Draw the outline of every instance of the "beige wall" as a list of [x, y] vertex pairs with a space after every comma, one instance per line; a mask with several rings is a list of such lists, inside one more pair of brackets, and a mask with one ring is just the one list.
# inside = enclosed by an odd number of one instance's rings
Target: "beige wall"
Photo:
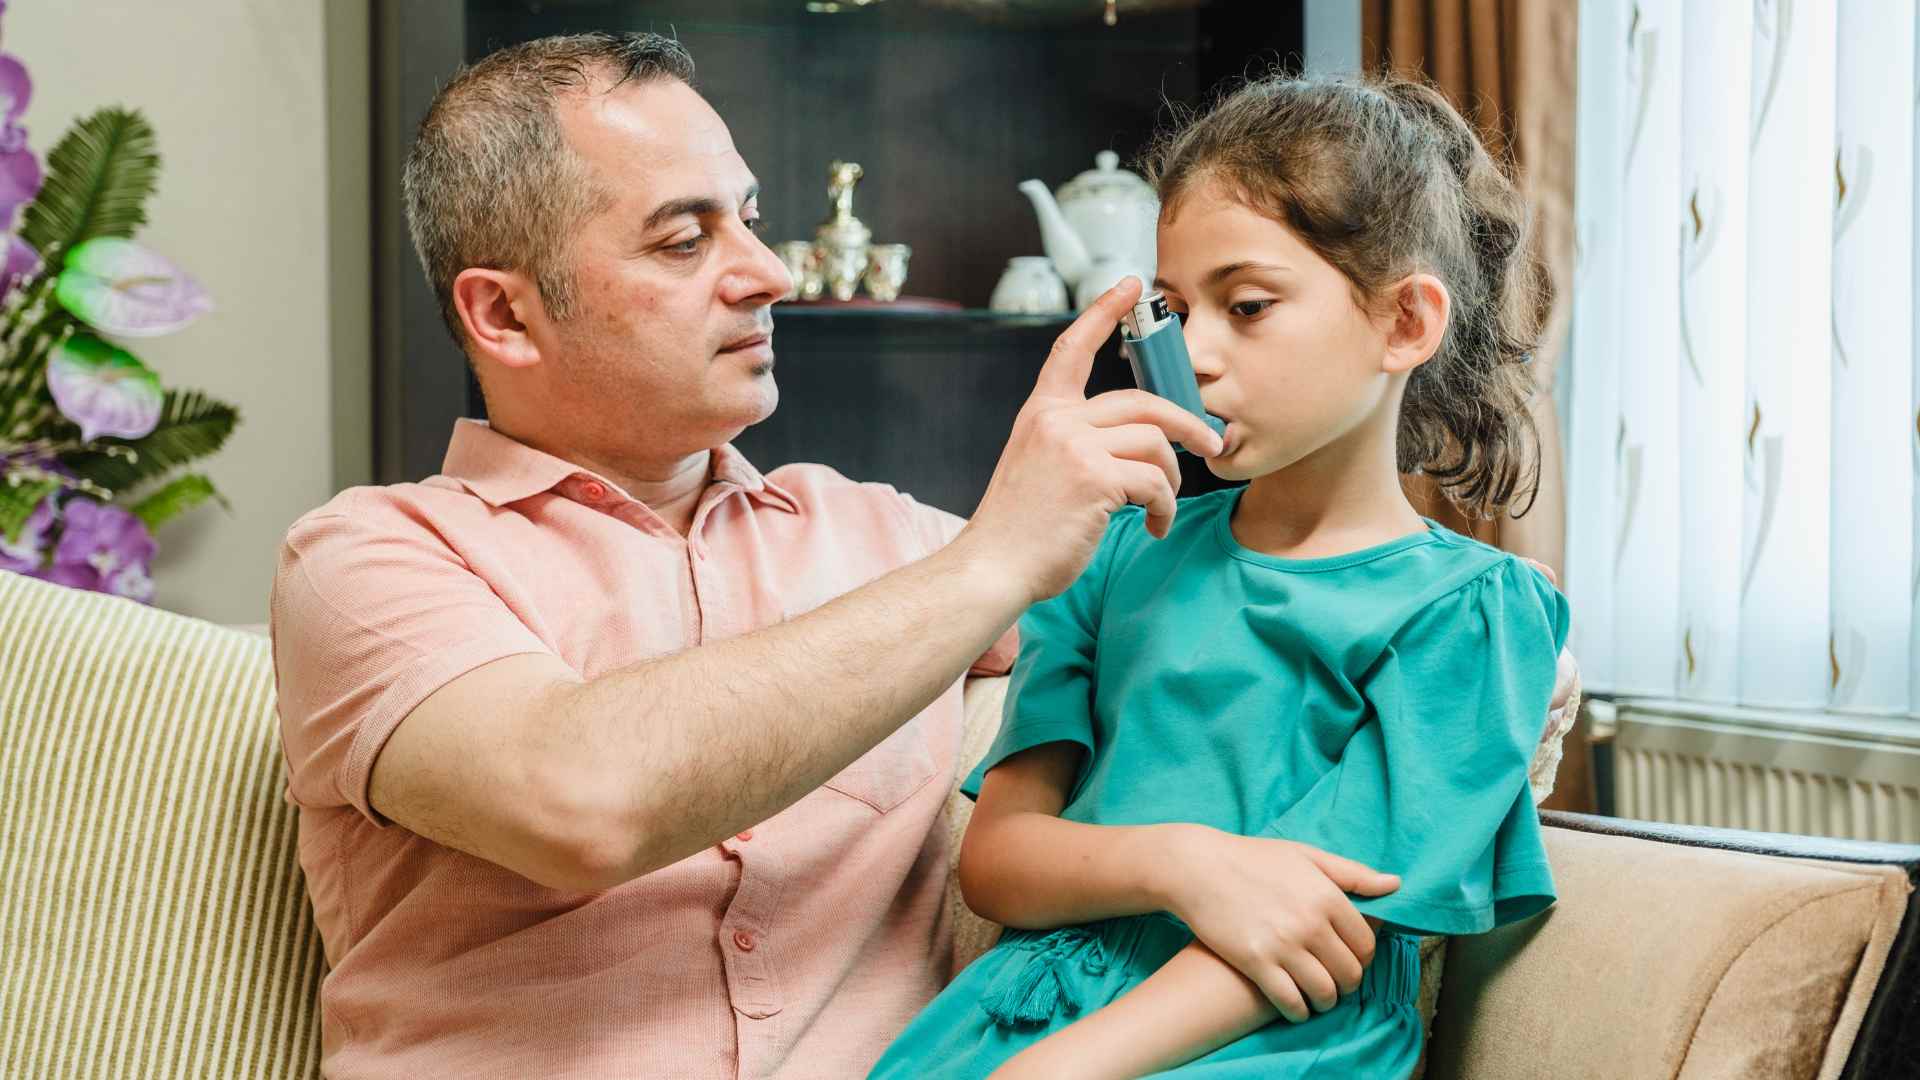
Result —
[[217, 310], [176, 336], [129, 344], [170, 386], [201, 389], [237, 405], [243, 419], [232, 440], [204, 467], [234, 506], [230, 513], [209, 505], [161, 529], [157, 604], [223, 622], [263, 622], [279, 538], [297, 516], [370, 473], [368, 296], [366, 5], [347, 0], [16, 0], [0, 21], [6, 49], [26, 61], [36, 89], [26, 119], [34, 149], [44, 155], [73, 120], [103, 105], [123, 104], [142, 109], [156, 129], [163, 168], [140, 241], [180, 263], [209, 289]]

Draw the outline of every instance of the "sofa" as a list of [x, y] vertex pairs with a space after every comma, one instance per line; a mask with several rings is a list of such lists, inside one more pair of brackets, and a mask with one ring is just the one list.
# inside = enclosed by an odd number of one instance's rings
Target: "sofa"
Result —
[[[284, 799], [268, 643], [262, 636], [0, 572], [0, 1078], [318, 1077], [317, 993], [326, 968], [295, 855], [295, 815]], [[1443, 1079], [1920, 1077], [1920, 977], [1913, 892], [1920, 847], [1776, 836], [1548, 814], [1547, 840], [1561, 899], [1545, 916], [1489, 934], [1436, 942], [1427, 1075]], [[998, 679], [969, 687], [969, 752], [983, 752], [997, 718]], [[976, 953], [997, 931], [968, 913], [958, 947]], [[963, 828], [968, 803], [954, 799], [950, 827]]]

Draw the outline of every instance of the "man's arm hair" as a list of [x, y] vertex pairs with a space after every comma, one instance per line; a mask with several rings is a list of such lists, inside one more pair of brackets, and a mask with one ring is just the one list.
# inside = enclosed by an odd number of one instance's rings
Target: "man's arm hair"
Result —
[[503, 658], [469, 672], [433, 693], [403, 720], [373, 765], [370, 799], [377, 812], [414, 832], [559, 889], [604, 889], [670, 864], [776, 814], [828, 780], [945, 692], [1021, 613], [1026, 598], [963, 540], [794, 620], [583, 681], [556, 656], [532, 654]]

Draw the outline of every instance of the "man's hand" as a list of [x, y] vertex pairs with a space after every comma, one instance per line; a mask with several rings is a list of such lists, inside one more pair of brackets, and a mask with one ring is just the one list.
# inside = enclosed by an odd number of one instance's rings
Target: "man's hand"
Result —
[[[1563, 647], [1557, 658], [1556, 679], [1540, 741], [1529, 769], [1529, 780], [1537, 803], [1552, 793], [1562, 754], [1560, 744], [1575, 724], [1580, 706], [1580, 674], [1578, 664], [1569, 650]], [[1532, 559], [1519, 557], [1557, 587], [1557, 575], [1549, 566]]]
[[1172, 442], [1179, 442], [1206, 457], [1219, 453], [1222, 441], [1203, 421], [1166, 400], [1141, 390], [1113, 391], [1088, 400], [1084, 391], [1095, 353], [1140, 294], [1140, 280], [1129, 276], [1104, 294], [1058, 337], [1022, 410], [982, 501], [959, 542], [989, 545], [992, 560], [1014, 578], [1032, 603], [1064, 591], [1085, 567], [1105, 531], [1110, 513], [1131, 502], [1146, 507], [1150, 533], [1163, 537], [1173, 520], [1180, 475]]
[[[1565, 726], [1555, 730], [1563, 712], [1569, 704], [1573, 704], [1579, 684], [1578, 665], [1569, 651], [1563, 648], [1557, 659], [1556, 680], [1549, 707], [1550, 722], [1547, 726], [1548, 733], [1556, 738], [1565, 731]], [[1519, 555], [1519, 558], [1557, 587], [1557, 575], [1551, 567], [1534, 559]]]
[[1289, 1020], [1304, 1021], [1314, 1011], [1330, 1010], [1341, 995], [1357, 990], [1365, 967], [1373, 958], [1375, 941], [1371, 923], [1360, 915], [1346, 894], [1371, 897], [1389, 894], [1399, 888], [1399, 878], [1302, 844], [1278, 839], [1240, 836], [1201, 826], [1188, 826], [1174, 838], [1168, 849], [1168, 910], [1184, 920], [1203, 944], [1261, 988], [1271, 1003]]

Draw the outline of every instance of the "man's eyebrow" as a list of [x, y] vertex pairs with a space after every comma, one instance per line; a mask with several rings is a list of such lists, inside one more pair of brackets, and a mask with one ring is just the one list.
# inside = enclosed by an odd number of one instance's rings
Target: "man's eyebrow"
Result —
[[668, 200], [656, 207], [645, 220], [642, 231], [649, 232], [661, 225], [676, 218], [687, 216], [697, 217], [710, 215], [720, 212], [721, 206], [718, 200], [708, 196], [693, 196]]
[[[718, 200], [708, 196], [691, 196], [670, 200], [661, 204], [650, 213], [643, 224], [642, 231], [650, 231], [670, 220], [684, 216], [704, 216], [723, 212], [724, 208]], [[748, 186], [741, 201], [743, 204], [756, 199], [760, 191], [760, 183], [754, 182]]]

